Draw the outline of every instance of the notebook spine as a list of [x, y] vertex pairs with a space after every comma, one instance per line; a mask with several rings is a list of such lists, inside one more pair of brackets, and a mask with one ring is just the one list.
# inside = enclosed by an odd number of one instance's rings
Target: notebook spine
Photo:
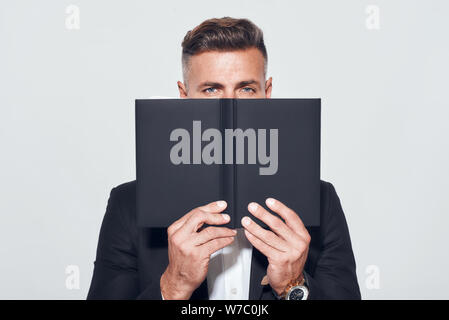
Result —
[[[234, 158], [231, 166], [232, 168], [233, 179], [232, 183], [233, 213], [233, 222], [234, 228], [237, 228], [238, 225], [240, 225], [240, 221], [237, 221], [238, 217], [237, 210], [238, 206], [237, 197], [238, 193], [237, 192], [237, 175], [236, 154], [236, 145], [237, 144], [233, 143], [233, 156]], [[232, 99], [232, 128], [234, 131], [237, 127], [237, 101], [236, 99]]]
[[[226, 211], [231, 217], [230, 227], [236, 227], [236, 219], [237, 215], [235, 211], [235, 166], [233, 165], [234, 161], [226, 161], [226, 156], [231, 150], [226, 150], [225, 139], [223, 139], [222, 157], [221, 174], [221, 181], [220, 186], [222, 199], [226, 201], [228, 205]], [[233, 99], [220, 99], [220, 130], [222, 134], [222, 137], [225, 137], [225, 129], [234, 129], [235, 121], [235, 108]], [[235, 150], [232, 151], [232, 157], [235, 157]], [[233, 149], [235, 149], [234, 144], [232, 144]]]

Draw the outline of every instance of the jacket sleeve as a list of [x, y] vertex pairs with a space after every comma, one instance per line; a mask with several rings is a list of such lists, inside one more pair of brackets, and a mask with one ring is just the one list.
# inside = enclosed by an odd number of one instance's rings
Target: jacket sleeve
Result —
[[326, 182], [325, 186], [326, 190], [321, 194], [326, 198], [321, 203], [326, 207], [322, 211], [320, 233], [322, 249], [312, 274], [305, 272], [305, 276], [309, 290], [309, 299], [361, 299], [360, 291], [356, 274], [356, 267], [348, 228], [339, 198], [332, 184]]
[[110, 194], [105, 215], [101, 227], [94, 266], [94, 270], [90, 288], [88, 294], [87, 299], [135, 299], [143, 298], [148, 299], [161, 299], [159, 284], [155, 284], [141, 290], [139, 283], [137, 264], [137, 252], [134, 234], [130, 225], [130, 221], [129, 217], [125, 216], [120, 204], [119, 193], [115, 187]]

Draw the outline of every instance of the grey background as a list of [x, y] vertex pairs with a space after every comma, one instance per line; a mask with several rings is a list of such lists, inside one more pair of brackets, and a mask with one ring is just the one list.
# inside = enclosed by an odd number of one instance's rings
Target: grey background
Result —
[[[273, 97], [322, 97], [322, 178], [334, 184], [341, 199], [350, 228], [363, 298], [368, 299], [447, 299], [449, 257], [447, 247], [449, 159], [448, 142], [449, 99], [447, 95], [449, 8], [448, 1], [231, 1], [221, 2], [199, 1], [2, 1], [0, 9], [0, 299], [84, 299], [90, 284], [99, 229], [111, 187], [135, 178], [134, 117], [134, 99], [152, 96], [177, 96], [176, 81], [181, 78], [180, 43], [185, 33], [206, 18], [229, 16], [250, 18], [264, 30], [269, 56], [268, 74], [273, 77]], [[80, 30], [67, 30], [65, 23], [69, 3], [80, 8]], [[80, 289], [66, 289], [66, 265], [78, 265], [80, 272]], [[370, 30], [366, 26], [368, 4], [379, 6], [380, 30]], [[368, 286], [371, 264], [378, 268], [379, 289]]]

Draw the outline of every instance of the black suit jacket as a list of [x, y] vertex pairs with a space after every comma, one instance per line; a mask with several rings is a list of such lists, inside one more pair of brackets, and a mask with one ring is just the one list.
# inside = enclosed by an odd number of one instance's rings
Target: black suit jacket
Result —
[[[136, 182], [132, 181], [116, 187], [111, 192], [103, 222], [101, 227], [92, 281], [87, 299], [161, 299], [160, 286], [160, 278], [168, 264], [167, 229], [139, 228], [136, 223]], [[304, 271], [309, 287], [309, 299], [361, 299], [355, 271], [355, 263], [347, 224], [337, 195], [334, 188], [330, 183], [321, 181], [321, 227], [308, 228], [311, 238], [308, 256]], [[268, 266], [267, 258], [254, 247], [251, 267], [249, 300], [276, 299], [269, 285], [264, 286], [260, 284]], [[191, 299], [208, 299], [207, 280], [205, 280], [192, 295]]]

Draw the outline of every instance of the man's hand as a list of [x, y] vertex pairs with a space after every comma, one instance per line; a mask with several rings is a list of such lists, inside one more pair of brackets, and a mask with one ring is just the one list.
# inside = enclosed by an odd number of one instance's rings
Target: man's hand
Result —
[[228, 223], [230, 219], [229, 215], [220, 213], [225, 209], [227, 205], [225, 201], [218, 201], [194, 209], [172, 224], [167, 230], [168, 236], [168, 248], [169, 264], [161, 278], [160, 283], [161, 289], [164, 299], [168, 300], [173, 299], [189, 299], [195, 289], [197, 289], [206, 277], [211, 254], [233, 242], [236, 231], [225, 227], [218, 227], [210, 226], [199, 232], [198, 231], [205, 223], [211, 225], [222, 225]]
[[267, 270], [267, 275], [270, 286], [280, 295], [291, 280], [297, 279], [302, 272], [307, 258], [310, 241], [310, 236], [301, 220], [295, 212], [279, 201], [271, 198], [266, 199], [267, 206], [285, 220], [285, 222], [272, 214], [259, 205], [253, 202], [248, 205], [249, 212], [266, 224], [273, 231], [265, 230], [248, 217], [242, 218], [242, 224], [245, 229], [245, 235], [252, 245], [265, 255], [268, 259], [269, 264]]

